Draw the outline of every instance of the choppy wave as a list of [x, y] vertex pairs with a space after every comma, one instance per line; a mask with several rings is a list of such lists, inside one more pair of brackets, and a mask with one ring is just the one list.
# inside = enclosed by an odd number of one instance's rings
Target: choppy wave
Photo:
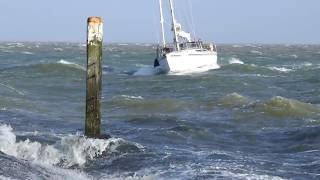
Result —
[[250, 101], [245, 97], [237, 93], [231, 93], [233, 94], [229, 94], [223, 97], [219, 100], [219, 104], [223, 106], [230, 107], [235, 107], [247, 105]]
[[162, 112], [171, 113], [185, 110], [189, 108], [191, 108], [191, 104], [188, 103], [183, 101], [179, 101], [174, 99], [146, 99], [140, 96], [134, 96], [123, 95], [119, 96], [114, 96], [111, 100], [103, 103], [107, 103], [110, 108], [110, 106], [112, 107], [124, 109], [138, 113], [139, 112], [158, 113]]
[[263, 112], [264, 112], [270, 115], [278, 117], [303, 117], [313, 115], [320, 113], [320, 110], [318, 106], [308, 103], [301, 102], [297, 100], [285, 98], [280, 96], [277, 96], [272, 98], [268, 101], [260, 104], [262, 108]]
[[17, 89], [10, 85], [6, 84], [0, 82], [0, 86], [2, 86], [6, 88], [11, 91], [23, 96], [25, 95], [25, 93]]
[[4, 70], [9, 71], [17, 71], [21, 72], [25, 71], [32, 70], [32, 72], [42, 72], [46, 73], [51, 72], [57, 72], [61, 70], [63, 71], [69, 69], [74, 69], [84, 71], [87, 69], [85, 67], [76, 63], [63, 60], [60, 60], [54, 63], [39, 63], [35, 64], [19, 65], [7, 68], [4, 68]]
[[249, 51], [253, 54], [260, 55], [260, 56], [264, 54], [263, 53], [259, 51], [255, 50], [253, 50]]
[[148, 67], [143, 67], [136, 71], [133, 75], [136, 76], [149, 76], [156, 75], [160, 73], [160, 70], [157, 68], [155, 68], [150, 66]]
[[286, 97], [276, 96], [271, 98], [265, 101], [255, 100], [251, 100], [237, 93], [231, 93], [233, 94], [228, 94], [223, 97], [218, 101], [218, 105], [223, 106], [229, 108], [238, 107], [249, 108], [252, 113], [267, 116], [271, 116], [281, 118], [296, 117], [300, 118], [305, 117], [309, 117], [320, 114], [320, 106], [312, 104], [303, 102], [294, 99], [284, 98]]
[[72, 135], [63, 137], [60, 141], [52, 145], [42, 144], [36, 141], [32, 142], [28, 139], [24, 141], [17, 141], [17, 138], [13, 131], [12, 127], [8, 125], [0, 125], [0, 151], [8, 155], [13, 156], [19, 159], [23, 159], [29, 161], [42, 164], [51, 165], [55, 165], [63, 167], [70, 167], [75, 165], [82, 166], [88, 161], [107, 153], [117, 152], [118, 148], [121, 148], [121, 146], [134, 146], [139, 149], [139, 148], [143, 148], [140, 144], [131, 143], [119, 138], [112, 138], [107, 140], [97, 139], [92, 139], [84, 137]]
[[272, 72], [272, 70], [268, 68], [261, 66], [259, 66], [255, 64], [246, 64], [236, 63], [234, 64], [228, 64], [223, 66], [224, 69], [230, 70], [234, 72], [246, 73], [261, 74], [268, 74], [268, 73]]
[[254, 64], [246, 64], [244, 63], [240, 60], [232, 58], [229, 62], [229, 64], [223, 66], [223, 68], [231, 69], [234, 71], [238, 71], [246, 73], [253, 73], [260, 74], [276, 72], [285, 73], [300, 71], [313, 70], [315, 70], [320, 68], [320, 65], [318, 65], [310, 63], [294, 64], [290, 65], [274, 66], [261, 66]]

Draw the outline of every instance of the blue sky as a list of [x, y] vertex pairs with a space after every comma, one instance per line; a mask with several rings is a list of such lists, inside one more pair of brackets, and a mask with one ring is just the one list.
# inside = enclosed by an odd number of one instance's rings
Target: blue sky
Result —
[[[158, 4], [157, 0], [44, 0], [0, 0], [0, 41], [75, 41], [80, 42], [85, 40], [86, 32], [86, 18], [89, 16], [101, 16], [104, 20], [105, 42], [159, 42], [159, 19]], [[320, 43], [320, 2], [319, 0], [174, 0], [177, 10], [177, 16], [186, 27], [195, 31], [197, 36], [203, 40], [223, 43]], [[168, 18], [166, 28], [169, 29], [170, 22]], [[166, 9], [168, 0], [163, 0]], [[192, 4], [190, 9], [188, 5], [188, 1]], [[168, 33], [166, 38], [171, 39]], [[191, 19], [194, 19], [193, 27]]]

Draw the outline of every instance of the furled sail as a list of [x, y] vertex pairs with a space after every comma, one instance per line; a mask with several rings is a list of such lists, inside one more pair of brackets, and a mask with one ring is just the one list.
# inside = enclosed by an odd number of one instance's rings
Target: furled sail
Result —
[[182, 28], [181, 24], [177, 23], [176, 22], [176, 26], [175, 29], [176, 27], [177, 36], [180, 38], [184, 39], [189, 42], [191, 42], [191, 34], [186, 32], [182, 30]]

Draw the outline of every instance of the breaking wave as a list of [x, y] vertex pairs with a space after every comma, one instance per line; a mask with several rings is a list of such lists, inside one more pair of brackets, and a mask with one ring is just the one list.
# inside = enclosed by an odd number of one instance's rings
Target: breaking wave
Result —
[[41, 164], [48, 165], [55, 165], [66, 168], [71, 167], [75, 165], [80, 166], [84, 165], [88, 160], [92, 160], [97, 157], [104, 155], [106, 153], [111, 153], [116, 152], [124, 146], [133, 146], [139, 149], [143, 149], [143, 146], [135, 143], [131, 143], [124, 140], [120, 138], [112, 138], [107, 140], [97, 139], [92, 139], [80, 136], [71, 135], [63, 137], [61, 140], [52, 145], [42, 144], [36, 141], [32, 142], [28, 139], [24, 141], [18, 141], [16, 136], [13, 132], [12, 126], [7, 125], [0, 125], [0, 151], [8, 155], [21, 159]]

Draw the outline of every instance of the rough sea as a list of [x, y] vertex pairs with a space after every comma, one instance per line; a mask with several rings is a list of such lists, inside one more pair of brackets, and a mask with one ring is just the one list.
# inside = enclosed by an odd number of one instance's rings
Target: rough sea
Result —
[[218, 44], [218, 62], [221, 68], [202, 73], [157, 74], [152, 68], [155, 55], [155, 44], [106, 44], [104, 48], [103, 71], [102, 128], [103, 132], [112, 136], [108, 141], [84, 138], [86, 45], [81, 43], [24, 43], [2, 42], [0, 46], [0, 179], [28, 179], [32, 180], [53, 179], [124, 179], [128, 180], [181, 179], [320, 179], [320, 45], [270, 45], [248, 44]]

